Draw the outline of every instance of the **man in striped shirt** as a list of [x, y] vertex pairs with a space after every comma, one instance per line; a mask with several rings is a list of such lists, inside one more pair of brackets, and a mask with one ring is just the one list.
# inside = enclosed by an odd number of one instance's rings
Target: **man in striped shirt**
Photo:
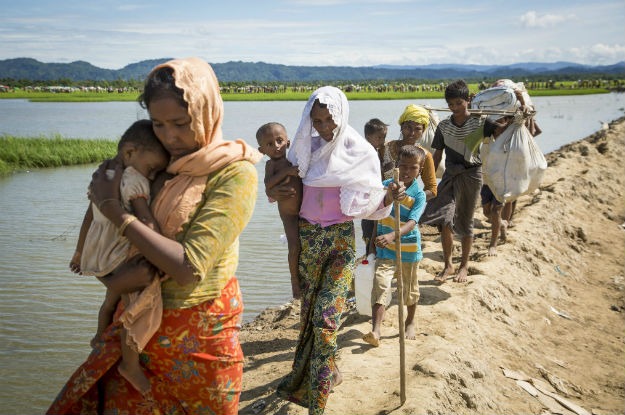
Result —
[[468, 262], [473, 240], [473, 217], [480, 193], [482, 182], [481, 161], [478, 150], [474, 153], [464, 141], [477, 136], [478, 143], [484, 137], [491, 136], [500, 125], [485, 118], [472, 117], [469, 111], [470, 100], [468, 85], [462, 80], [458, 80], [446, 86], [445, 99], [452, 114], [438, 124], [432, 146], [435, 150], [433, 157], [436, 170], [445, 151], [445, 172], [438, 186], [437, 196], [429, 201], [420, 223], [437, 227], [441, 233], [441, 238], [445, 267], [435, 278], [436, 282], [443, 283], [454, 274], [452, 259], [454, 233], [461, 239], [461, 261], [453, 280], [457, 282], [466, 282], [468, 275]]

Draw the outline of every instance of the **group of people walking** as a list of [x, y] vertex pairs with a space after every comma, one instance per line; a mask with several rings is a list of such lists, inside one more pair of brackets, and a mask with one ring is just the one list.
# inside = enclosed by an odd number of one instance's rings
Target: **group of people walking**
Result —
[[[485, 137], [506, 126], [469, 116], [469, 90], [463, 80], [448, 85], [444, 96], [453, 115], [438, 125], [432, 145], [434, 154], [418, 145], [429, 119], [426, 108], [410, 104], [399, 118], [401, 138], [385, 143], [387, 125], [376, 118], [365, 126], [366, 139], [349, 124], [349, 103], [341, 89], [325, 85], [311, 93], [292, 141], [282, 123], [270, 122], [257, 129], [258, 150], [242, 140], [226, 141], [222, 135], [223, 105], [216, 76], [209, 64], [198, 58], [174, 59], [155, 67], [147, 77], [140, 100], [151, 119], [130, 128], [126, 135], [144, 135], [143, 141], [121, 140], [117, 157], [103, 162], [93, 175], [89, 188], [89, 205], [70, 267], [76, 273], [96, 276], [108, 288], [91, 354], [70, 378], [48, 410], [48, 414], [115, 413], [148, 414], [237, 414], [242, 385], [243, 355], [239, 341], [243, 302], [235, 273], [238, 262], [238, 239], [252, 215], [257, 196], [256, 164], [266, 154], [265, 193], [277, 204], [287, 237], [292, 295], [301, 300], [299, 337], [290, 372], [279, 382], [277, 396], [308, 408], [311, 414], [323, 414], [331, 390], [343, 380], [335, 358], [342, 314], [347, 310], [356, 258], [355, 221], [361, 221], [368, 252], [376, 252], [376, 275], [372, 300], [373, 330], [362, 338], [374, 347], [380, 344], [380, 323], [388, 306], [397, 255], [402, 262], [407, 338], [415, 338], [413, 319], [419, 296], [417, 273], [422, 254], [418, 223], [439, 227], [445, 264], [436, 280], [466, 282], [472, 238], [472, 218], [482, 182], [479, 156], [468, 151], [462, 139], [477, 131]], [[459, 268], [452, 268], [453, 233], [461, 237], [462, 253]], [[395, 253], [392, 217], [400, 215], [402, 252]], [[438, 186], [435, 173], [445, 152], [445, 174]], [[399, 182], [388, 177], [396, 167], [399, 171]]]

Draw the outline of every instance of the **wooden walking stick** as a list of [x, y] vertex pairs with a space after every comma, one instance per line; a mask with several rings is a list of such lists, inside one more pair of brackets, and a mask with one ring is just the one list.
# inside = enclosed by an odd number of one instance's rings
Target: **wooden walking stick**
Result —
[[[404, 404], [406, 400], [406, 386], [405, 363], [405, 338], [404, 315], [404, 304], [403, 291], [402, 268], [401, 247], [400, 214], [400, 202], [395, 200], [393, 202], [394, 215], [395, 247], [395, 254], [396, 258], [395, 263], [395, 274], [397, 281], [397, 285], [399, 308], [398, 307], [400, 354], [400, 405]], [[394, 183], [399, 184], [399, 168], [393, 169], [393, 179]]]

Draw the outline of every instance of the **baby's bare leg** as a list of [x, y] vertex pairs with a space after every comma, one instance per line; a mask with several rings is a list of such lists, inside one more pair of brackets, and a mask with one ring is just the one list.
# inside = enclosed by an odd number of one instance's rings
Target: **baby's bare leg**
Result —
[[106, 329], [112, 322], [114, 313], [121, 296], [120, 294], [109, 289], [106, 290], [105, 298], [98, 312], [98, 321], [96, 334], [92, 339], [90, 343], [91, 347], [94, 347], [100, 340], [102, 335]]
[[301, 295], [299, 281], [299, 270], [298, 266], [301, 247], [299, 237], [299, 215], [295, 214], [290, 214], [281, 212], [280, 215], [284, 226], [288, 247], [288, 260], [290, 276], [291, 277], [292, 293], [294, 298], [299, 299]]

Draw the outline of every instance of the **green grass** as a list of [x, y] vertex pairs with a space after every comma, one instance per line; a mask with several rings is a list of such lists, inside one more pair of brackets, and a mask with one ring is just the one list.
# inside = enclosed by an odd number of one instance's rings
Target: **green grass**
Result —
[[136, 101], [140, 93], [133, 93], [129, 92], [121, 93], [116, 92], [112, 93], [105, 92], [101, 93], [93, 92], [77, 92], [65, 93], [43, 92], [32, 92], [20, 90], [15, 91], [0, 93], [0, 99], [26, 99], [33, 102], [98, 102], [121, 101]]
[[0, 139], [0, 177], [16, 172], [36, 168], [55, 167], [93, 163], [115, 156], [117, 149], [117, 142], [105, 139], [66, 139], [59, 136], [26, 138], [3, 135]]
[[[138, 92], [111, 93], [83, 92], [62, 93], [46, 92], [30, 92], [22, 90], [0, 93], [0, 99], [25, 99], [35, 102], [95, 102], [118, 101], [136, 101], [139, 96]], [[349, 100], [380, 100], [443, 99], [445, 94], [441, 91], [394, 92], [347, 92], [346, 95]], [[294, 92], [290, 90], [286, 92], [270, 93], [222, 93], [223, 101], [306, 101], [312, 91], [304, 92]], [[556, 88], [534, 89], [528, 91], [531, 96], [585, 95], [607, 93], [611, 91], [604, 88], [573, 88], [573, 82], [561, 82]], [[478, 93], [478, 83], [469, 84], [471, 92]]]

